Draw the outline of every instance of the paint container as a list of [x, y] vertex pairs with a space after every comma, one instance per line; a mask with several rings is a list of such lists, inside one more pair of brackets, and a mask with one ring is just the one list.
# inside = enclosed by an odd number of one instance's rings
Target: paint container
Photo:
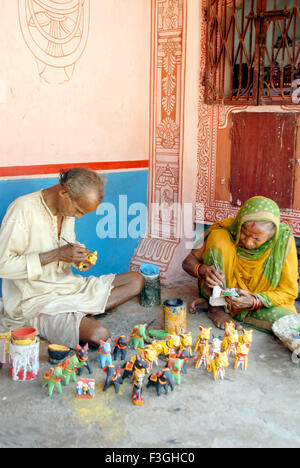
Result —
[[145, 307], [151, 307], [156, 306], [161, 304], [161, 285], [159, 275], [159, 269], [156, 265], [150, 264], [144, 264], [140, 266], [140, 271], [143, 277], [145, 282], [144, 287], [140, 294], [140, 304]]
[[170, 332], [168, 333], [174, 334], [185, 333], [186, 329], [186, 303], [179, 298], [170, 299], [166, 300], [163, 304], [163, 318], [164, 330]]
[[9, 361], [9, 343], [11, 336], [11, 331], [7, 327], [1, 326], [0, 327], [0, 368], [2, 368], [2, 365], [8, 363]]
[[9, 360], [10, 368], [9, 373], [11, 378], [15, 381], [29, 381], [33, 380], [37, 378], [39, 374], [39, 341], [37, 337], [33, 344], [23, 345], [16, 344], [12, 341], [10, 341], [9, 346]]

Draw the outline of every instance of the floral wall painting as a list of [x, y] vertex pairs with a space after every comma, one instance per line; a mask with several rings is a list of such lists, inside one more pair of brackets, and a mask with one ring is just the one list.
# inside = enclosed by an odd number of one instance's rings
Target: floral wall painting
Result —
[[36, 60], [41, 81], [50, 84], [60, 84], [69, 81], [73, 75], [76, 63], [81, 56], [85, 49], [87, 42], [89, 31], [90, 0], [19, 0], [19, 18], [21, 30], [26, 43]]

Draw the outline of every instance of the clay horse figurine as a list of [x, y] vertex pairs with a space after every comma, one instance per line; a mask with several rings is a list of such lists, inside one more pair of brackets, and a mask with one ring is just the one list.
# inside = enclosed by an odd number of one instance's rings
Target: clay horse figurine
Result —
[[63, 371], [62, 367], [58, 366], [59, 367], [51, 368], [45, 373], [43, 378], [42, 387], [44, 387], [48, 384], [48, 396], [50, 396], [51, 397], [55, 386], [60, 394], [62, 393], [62, 388], [61, 381], [64, 376], [63, 375]]
[[100, 342], [100, 345], [97, 352], [98, 356], [97, 355], [97, 359], [98, 363], [100, 360], [100, 365], [102, 369], [106, 366], [112, 365], [111, 346], [111, 339], [109, 338], [105, 343], [102, 339]]
[[103, 390], [104, 391], [106, 391], [109, 386], [114, 385], [115, 391], [115, 393], [118, 393], [119, 391], [120, 384], [123, 384], [123, 381], [120, 367], [117, 367], [117, 368], [113, 365], [109, 365], [103, 368], [103, 370], [107, 373], [105, 384]]
[[121, 357], [121, 360], [125, 360], [126, 358], [127, 348], [129, 340], [129, 336], [121, 335], [115, 339], [115, 347], [113, 352], [114, 360], [117, 360], [120, 353]]
[[79, 345], [76, 346], [77, 352], [77, 354], [76, 355], [79, 362], [85, 364], [80, 367], [79, 367], [77, 372], [78, 376], [81, 376], [83, 369], [84, 368], [86, 367], [88, 370], [89, 374], [92, 374], [93, 372], [88, 360], [88, 343], [85, 343], [87, 344], [83, 347], [82, 347]]

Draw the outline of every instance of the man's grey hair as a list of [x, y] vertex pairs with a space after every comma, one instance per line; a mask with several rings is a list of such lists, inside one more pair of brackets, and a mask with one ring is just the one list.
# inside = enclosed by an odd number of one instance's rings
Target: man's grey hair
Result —
[[94, 190], [99, 193], [99, 197], [102, 201], [104, 194], [104, 190], [106, 182], [106, 179], [95, 171], [84, 167], [79, 167], [75, 168], [72, 168], [66, 171], [62, 169], [59, 175], [59, 180], [61, 185], [68, 188], [72, 199], [76, 200], [82, 197], [87, 190]]

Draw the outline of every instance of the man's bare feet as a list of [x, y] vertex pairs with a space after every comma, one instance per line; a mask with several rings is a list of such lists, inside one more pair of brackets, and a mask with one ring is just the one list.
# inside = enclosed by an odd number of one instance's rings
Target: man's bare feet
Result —
[[198, 298], [191, 303], [189, 311], [192, 314], [194, 314], [203, 310], [207, 311], [209, 307], [209, 304], [207, 300], [203, 298]]
[[223, 307], [213, 306], [215, 307], [209, 307], [208, 314], [208, 318], [210, 318], [216, 327], [220, 328], [220, 329], [224, 330], [226, 321], [227, 322], [233, 322], [237, 329], [240, 330], [242, 329], [242, 326], [234, 321], [228, 313], [226, 313]]

